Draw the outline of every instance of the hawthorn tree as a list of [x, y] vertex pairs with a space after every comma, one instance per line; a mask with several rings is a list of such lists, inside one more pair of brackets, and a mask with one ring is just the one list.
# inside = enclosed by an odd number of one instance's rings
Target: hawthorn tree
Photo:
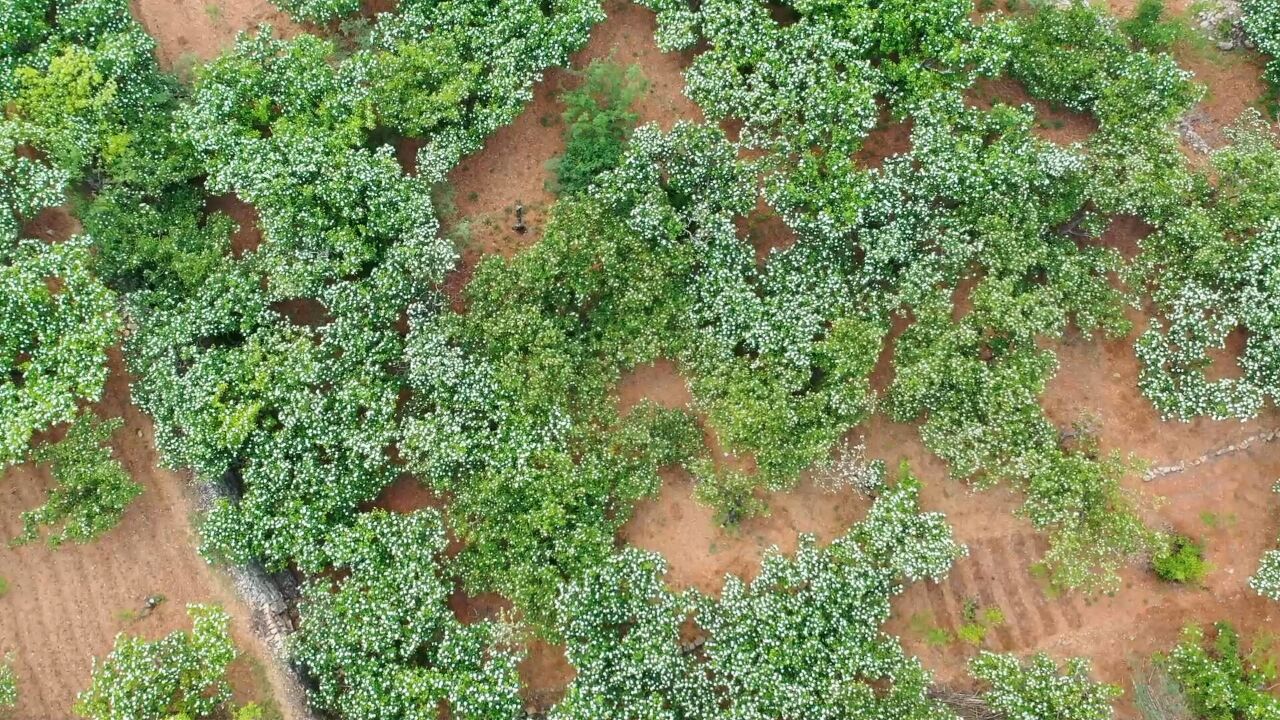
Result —
[[[1280, 602], [1280, 549], [1267, 551], [1261, 558], [1258, 569], [1249, 580], [1250, 587], [1261, 595]], [[1280, 493], [1280, 481], [1274, 488], [1275, 492]]]
[[532, 97], [532, 86], [547, 68], [568, 65], [569, 55], [585, 45], [591, 28], [605, 18], [599, 0], [470, 0], [442, 3], [431, 0], [402, 0], [394, 15], [382, 15], [373, 33], [373, 51], [353, 60], [368, 80], [369, 108], [389, 127], [426, 141], [417, 158], [417, 173], [429, 182], [438, 182], [465, 156], [481, 148], [483, 140], [499, 128], [512, 122]]
[[701, 434], [687, 413], [645, 405], [621, 418], [609, 394], [622, 369], [662, 356], [685, 302], [679, 288], [690, 256], [648, 246], [592, 200], [563, 200], [554, 208], [541, 242], [510, 261], [491, 257], [480, 264], [465, 292], [469, 310], [464, 316], [422, 305], [413, 309], [407, 352], [413, 396], [401, 445], [410, 467], [435, 489], [450, 494], [449, 523], [467, 545], [458, 559], [461, 574], [472, 592], [498, 590], [545, 628], [559, 585], [606, 558], [635, 501], [658, 490], [658, 467], [685, 461], [701, 449]]
[[364, 284], [354, 288], [340, 283], [327, 288], [324, 307], [334, 313], [333, 321], [318, 329], [295, 325], [266, 301], [258, 274], [243, 263], [213, 277], [193, 297], [176, 306], [149, 311], [146, 328], [128, 340], [126, 351], [140, 380], [134, 387], [134, 400], [157, 419], [157, 445], [171, 465], [192, 467], [203, 482], [227, 481], [234, 493], [210, 512], [204, 525], [204, 551], [240, 564], [257, 559], [274, 568], [292, 562], [311, 572], [328, 564], [325, 539], [332, 530], [350, 523], [359, 505], [372, 501], [396, 476], [388, 451], [397, 434], [396, 403], [401, 384], [388, 367], [400, 357], [401, 343], [393, 328], [397, 303]]
[[119, 325], [114, 295], [90, 274], [89, 239], [82, 237], [54, 244], [26, 238], [0, 254], [0, 413], [0, 466], [21, 460], [34, 433], [72, 419], [80, 402], [94, 402], [101, 396], [107, 373], [105, 349], [115, 343]]
[[500, 627], [490, 622], [462, 624], [446, 603], [454, 587], [440, 570], [439, 559], [447, 543], [440, 516], [432, 510], [421, 510], [405, 516], [379, 511], [362, 514], [351, 527], [334, 535], [330, 543], [334, 565], [347, 573], [338, 581], [316, 577], [305, 585], [299, 611], [302, 623], [290, 642], [292, 656], [316, 685], [310, 699], [318, 709], [355, 720], [397, 720], [403, 718], [435, 718], [441, 706], [456, 720], [509, 720], [521, 712], [517, 666], [521, 655], [499, 643]]
[[563, 589], [557, 601], [558, 632], [566, 644], [566, 656], [576, 672], [563, 700], [557, 703], [548, 716], [554, 720], [600, 720], [640, 718], [671, 720], [694, 720], [719, 716], [719, 706], [713, 681], [697, 656], [681, 647], [682, 626], [693, 613], [687, 598], [671, 593], [662, 580], [668, 566], [660, 556], [629, 547], [612, 556]]
[[1261, 52], [1271, 57], [1263, 76], [1271, 83], [1273, 94], [1280, 85], [1280, 62], [1276, 62], [1280, 55], [1280, 5], [1273, 0], [1247, 0], [1241, 4], [1242, 14], [1241, 19], [1245, 30]]
[[22, 513], [23, 531], [13, 542], [18, 544], [31, 542], [40, 535], [42, 526], [48, 526], [52, 531], [47, 538], [48, 545], [56, 547], [69, 540], [79, 543], [89, 542], [117, 525], [129, 503], [142, 492], [141, 486], [134, 482], [113, 453], [109, 443], [111, 435], [124, 424], [118, 417], [103, 422], [87, 409], [75, 417], [62, 440], [43, 444], [35, 450], [32, 457], [35, 462], [49, 465], [56, 484], [43, 506]]
[[192, 632], [177, 631], [152, 643], [135, 636], [118, 635], [112, 652], [104, 659], [94, 661], [92, 685], [78, 695], [74, 710], [78, 716], [92, 720], [166, 720], [176, 717], [187, 717], [197, 720], [213, 717], [230, 707], [231, 689], [225, 677], [227, 667], [237, 656], [229, 635], [229, 615], [217, 606], [192, 605], [187, 608], [193, 624]]
[[[947, 719], [954, 717], [924, 694], [930, 678], [922, 666], [879, 628], [889, 615], [889, 598], [902, 591], [901, 579], [942, 579], [964, 548], [955, 544], [941, 515], [918, 512], [918, 484], [906, 473], [899, 483], [887, 486], [865, 520], [828, 548], [818, 548], [812, 536], [804, 536], [794, 557], [785, 557], [775, 550], [766, 555], [759, 576], [749, 583], [730, 575], [719, 598], [674, 595], [661, 581], [666, 568], [662, 558], [636, 550], [624, 551], [564, 590], [557, 606], [568, 655], [578, 672], [562, 704], [551, 710], [551, 718], [755, 718], [795, 716], [819, 718], [877, 717]], [[691, 616], [704, 643], [682, 644], [682, 629]]]
[[260, 218], [264, 241], [254, 254], [276, 298], [315, 297], [329, 281], [362, 279], [383, 262], [392, 245], [406, 248], [424, 282], [438, 282], [454, 260], [454, 250], [439, 236], [427, 184], [403, 174], [390, 146], [365, 147], [373, 123], [355, 63], [329, 63], [336, 49], [332, 43], [307, 34], [290, 41], [278, 40], [266, 28], [254, 37], [242, 36], [233, 51], [206, 67], [195, 87], [193, 102], [179, 113], [187, 136], [209, 166], [208, 188], [215, 192], [232, 192], [255, 207]]
[[[1138, 341], [1137, 352], [1143, 364], [1138, 385], [1164, 416], [1188, 420], [1198, 416], [1245, 419], [1256, 415], [1267, 399], [1280, 395], [1280, 337], [1275, 330], [1280, 289], [1280, 227], [1276, 226], [1280, 211], [1275, 199], [1280, 183], [1280, 152], [1275, 135], [1255, 112], [1245, 116], [1227, 132], [1232, 143], [1213, 153], [1213, 165], [1222, 178], [1218, 190], [1211, 190], [1205, 178], [1198, 178], [1182, 203], [1143, 243], [1143, 252], [1137, 263], [1138, 278], [1149, 286], [1160, 316]], [[1243, 330], [1247, 344], [1238, 361], [1241, 377], [1208, 380], [1211, 350], [1223, 348], [1229, 332]]]
[[16, 674], [13, 668], [13, 660], [12, 655], [7, 655], [0, 664], [0, 717], [6, 716], [17, 704], [19, 697]]
[[360, 10], [360, 0], [272, 0], [273, 4], [288, 13], [295, 19], [301, 22], [322, 23], [353, 14]]
[[1064, 671], [1060, 671], [1056, 663], [1042, 652], [1024, 663], [1011, 654], [997, 654], [984, 651], [970, 661], [969, 672], [990, 688], [983, 693], [983, 699], [991, 709], [1008, 718], [1054, 718], [1058, 720], [1108, 720], [1114, 716], [1112, 701], [1121, 694], [1120, 688], [1094, 681], [1090, 676], [1090, 666], [1087, 660], [1075, 657], [1068, 660]]
[[0, 248], [7, 252], [19, 239], [23, 223], [33, 218], [41, 210], [59, 205], [62, 201], [68, 174], [55, 166], [34, 159], [23, 153], [32, 139], [33, 128], [23, 123], [0, 119], [0, 212]]
[[1231, 720], [1244, 719], [1273, 720], [1280, 717], [1280, 700], [1267, 691], [1276, 678], [1274, 666], [1256, 664], [1254, 658], [1244, 653], [1238, 632], [1228, 623], [1217, 622], [1211, 639], [1199, 626], [1190, 626], [1184, 629], [1181, 642], [1167, 654], [1157, 657], [1157, 661], [1181, 688], [1192, 711], [1198, 715], [1213, 720]]

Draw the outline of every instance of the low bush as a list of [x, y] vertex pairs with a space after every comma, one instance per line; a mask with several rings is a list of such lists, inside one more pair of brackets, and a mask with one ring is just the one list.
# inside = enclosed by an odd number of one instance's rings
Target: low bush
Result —
[[1152, 567], [1160, 579], [1169, 582], [1188, 584], [1200, 584], [1210, 569], [1203, 556], [1203, 545], [1191, 538], [1179, 534], [1167, 538], [1164, 546], [1153, 555]]
[[101, 421], [90, 411], [82, 411], [60, 441], [39, 446], [32, 455], [36, 462], [49, 465], [55, 483], [44, 506], [22, 513], [23, 532], [12, 542], [19, 544], [34, 541], [46, 525], [53, 530], [47, 537], [48, 545], [56, 547], [69, 540], [79, 543], [89, 542], [117, 525], [127, 506], [143, 491], [114, 456], [110, 443], [111, 435], [124, 424], [120, 418]]
[[552, 162], [557, 192], [564, 194], [573, 194], [585, 191], [598, 175], [621, 164], [625, 144], [636, 124], [638, 116], [631, 108], [635, 101], [646, 92], [647, 84], [638, 64], [625, 68], [608, 60], [593, 60], [581, 74], [579, 86], [560, 95], [566, 107], [563, 117], [566, 146], [564, 154]]

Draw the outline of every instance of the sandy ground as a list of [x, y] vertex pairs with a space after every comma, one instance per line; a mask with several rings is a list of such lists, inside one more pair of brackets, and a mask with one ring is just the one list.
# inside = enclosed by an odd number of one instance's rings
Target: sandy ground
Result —
[[[1013, 513], [1021, 498], [1004, 488], [978, 494], [947, 478], [946, 468], [921, 445], [916, 428], [876, 417], [850, 435], [865, 438], [869, 453], [894, 465], [904, 458], [925, 482], [925, 508], [944, 511], [971, 552], [942, 585], [916, 584], [897, 600], [890, 628], [944, 682], [964, 685], [963, 662], [976, 650], [960, 642], [933, 648], [924, 637], [925, 628], [957, 629], [967, 599], [1002, 610], [1007, 622], [989, 634], [985, 648], [1092, 657], [1100, 677], [1129, 687], [1130, 662], [1170, 646], [1183, 623], [1229, 619], [1251, 630], [1266, 627], [1280, 610], [1250, 594], [1244, 583], [1261, 553], [1280, 535], [1280, 513], [1270, 488], [1280, 471], [1280, 443], [1266, 444], [1148, 484], [1132, 478], [1132, 488], [1164, 501], [1149, 514], [1153, 524], [1203, 538], [1214, 569], [1202, 589], [1164, 586], [1141, 567], [1126, 571], [1124, 589], [1116, 598], [1053, 597], [1028, 568], [1043, 551], [1043, 539]], [[88, 679], [89, 655], [105, 653], [119, 629], [155, 636], [187, 624], [182, 605], [194, 601], [219, 601], [236, 613], [236, 641], [250, 654], [233, 673], [242, 697], [261, 697], [268, 691], [260, 653], [223, 576], [197, 558], [189, 522], [191, 499], [183, 477], [156, 469], [149, 422], [127, 404], [127, 389], [117, 361], [102, 412], [124, 415], [127, 426], [116, 436], [119, 453], [146, 491], [116, 530], [95, 544], [52, 552], [41, 546], [0, 551], [0, 573], [12, 586], [0, 603], [0, 651], [16, 648], [23, 698], [17, 718], [61, 718]], [[548, 162], [562, 151], [559, 92], [575, 82], [571, 72], [549, 71], [525, 112], [452, 173], [444, 203], [446, 226], [463, 244], [464, 262], [449, 282], [455, 301], [480, 256], [495, 252], [508, 256], [538, 240], [551, 202]], [[794, 549], [798, 532], [811, 532], [828, 542], [862, 517], [868, 502], [850, 493], [831, 494], [804, 481], [795, 491], [771, 496], [772, 513], [728, 533], [715, 526], [711, 512], [692, 501], [690, 479], [669, 470], [661, 494], [640, 504], [620, 539], [665, 554], [672, 586], [718, 593], [726, 572], [752, 577], [766, 548]], [[1111, 343], [1069, 336], [1058, 348], [1061, 367], [1043, 401], [1052, 420], [1065, 425], [1088, 413], [1099, 425], [1103, 445], [1165, 465], [1236, 441], [1263, 427], [1280, 426], [1280, 414], [1271, 409], [1259, 422], [1162, 423], [1137, 390], [1132, 337]], [[266, 0], [133, 0], [134, 11], [160, 43], [161, 62], [178, 70], [230, 47], [236, 33], [264, 21], [297, 32]], [[686, 55], [660, 53], [652, 41], [653, 15], [629, 3], [610, 2], [610, 17], [573, 61], [576, 68], [599, 56], [641, 63], [652, 88], [638, 108], [643, 120], [669, 127], [679, 118], [701, 118], [697, 109], [680, 92]], [[1216, 130], [1255, 102], [1262, 92], [1257, 54], [1180, 48], [1176, 55], [1211, 91], [1200, 108], [1211, 145], [1222, 141]], [[674, 365], [664, 362], [630, 373], [617, 389], [622, 409], [645, 397], [674, 408], [689, 404], [688, 388]], [[534, 642], [522, 669], [530, 705], [546, 708], [573, 676], [561, 649]], [[0, 489], [12, 497], [0, 514], [0, 533], [15, 534], [19, 511], [39, 503], [49, 480], [43, 471], [25, 466], [10, 471]], [[738, 227], [762, 260], [793, 238], [763, 204]], [[1064, 144], [1081, 140], [1093, 129], [1093, 120], [1036, 102], [1041, 136]], [[858, 158], [870, 168], [909, 146], [909, 125], [884, 123]], [[442, 502], [407, 479], [390, 488], [377, 504], [402, 511]], [[982, 84], [969, 97], [975, 105], [1028, 102], [1024, 89], [1008, 81]], [[496, 597], [468, 598], [459, 592], [451, 603], [463, 621], [497, 616], [507, 605]], [[1117, 221], [1103, 241], [1129, 255], [1144, 228], [1135, 221]], [[155, 591], [169, 598], [152, 617], [130, 624], [119, 616]], [[54, 213], [34, 228], [55, 237], [74, 232], [74, 221]], [[215, 203], [249, 226], [253, 210], [229, 197]], [[520, 236], [511, 230], [516, 204], [525, 205], [530, 232]], [[235, 240], [236, 253], [255, 247], [258, 237], [246, 226]], [[892, 372], [883, 361], [875, 381], [882, 388]], [[1117, 15], [1131, 11], [1132, 0], [1113, 0]], [[411, 170], [413, 148], [405, 145], [400, 155]], [[1136, 717], [1125, 699], [1120, 717]]]

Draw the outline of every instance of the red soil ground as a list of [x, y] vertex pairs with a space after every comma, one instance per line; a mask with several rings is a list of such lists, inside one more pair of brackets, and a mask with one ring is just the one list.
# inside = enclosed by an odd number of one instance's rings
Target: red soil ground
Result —
[[301, 30], [288, 16], [266, 0], [130, 0], [133, 14], [157, 42], [157, 55], [163, 69], [185, 73], [200, 62], [211, 60], [233, 45], [236, 37], [241, 31], [254, 30], [261, 24], [270, 24], [279, 36], [288, 37], [296, 34]]
[[[1044, 539], [1014, 513], [1021, 499], [1005, 488], [973, 494], [921, 445], [916, 428], [876, 417], [850, 435], [865, 438], [869, 456], [908, 463], [925, 482], [923, 505], [944, 512], [971, 551], [942, 585], [916, 584], [897, 600], [890, 628], [944, 682], [964, 685], [964, 660], [975, 651], [959, 642], [933, 648], [924, 640], [927, 627], [955, 630], [962, 622], [966, 597], [1002, 611], [1007, 622], [990, 633], [985, 648], [1091, 657], [1101, 678], [1129, 687], [1130, 663], [1171, 645], [1183, 624], [1228, 619], [1250, 631], [1267, 627], [1278, 611], [1244, 587], [1257, 559], [1280, 535], [1280, 513], [1270, 487], [1280, 472], [1280, 443], [1265, 444], [1150, 483], [1130, 478], [1131, 488], [1164, 502], [1149, 512], [1151, 523], [1205, 539], [1214, 569], [1202, 589], [1164, 586], [1140, 566], [1125, 571], [1125, 588], [1114, 598], [1053, 597], [1028, 568], [1043, 552]], [[95, 544], [52, 552], [40, 546], [0, 551], [0, 573], [12, 587], [0, 601], [0, 650], [16, 649], [23, 696], [17, 718], [66, 718], [74, 693], [87, 683], [90, 655], [105, 653], [116, 630], [153, 635], [186, 625], [184, 603], [219, 601], [236, 615], [236, 641], [247, 656], [233, 674], [241, 697], [264, 697], [270, 692], [254, 658], [263, 656], [222, 576], [197, 558], [188, 517], [193, 506], [183, 477], [157, 469], [149, 422], [127, 404], [127, 387], [117, 359], [102, 412], [126, 417], [126, 426], [117, 436], [117, 450], [146, 491], [118, 528]], [[803, 481], [795, 491], [771, 496], [772, 513], [726, 533], [692, 497], [690, 479], [670, 470], [660, 495], [640, 504], [620, 539], [665, 554], [672, 586], [718, 593], [725, 573], [753, 576], [767, 547], [792, 550], [799, 532], [813, 532], [824, 542], [840, 535], [864, 514], [867, 501], [848, 492], [832, 494]], [[449, 176], [454, 209], [446, 228], [465, 240], [463, 266], [450, 283], [456, 296], [480, 256], [494, 252], [509, 256], [539, 239], [546, 210], [554, 200], [547, 163], [562, 151], [559, 92], [575, 81], [568, 71], [552, 71], [536, 87], [534, 100], [522, 115]], [[1130, 338], [1112, 342], [1070, 337], [1057, 345], [1061, 366], [1043, 401], [1050, 418], [1064, 426], [1086, 414], [1096, 419], [1103, 445], [1163, 465], [1223, 446], [1280, 421], [1274, 408], [1256, 422], [1163, 423], [1136, 390], [1137, 365], [1131, 347], [1143, 320], [1135, 315], [1139, 327]], [[229, 46], [237, 31], [267, 20], [295, 31], [265, 0], [133, 0], [134, 11], [160, 43], [159, 55], [167, 68], [209, 58]], [[680, 92], [686, 55], [660, 53], [652, 41], [653, 15], [629, 3], [609, 2], [609, 21], [596, 29], [588, 47], [573, 59], [576, 68], [600, 56], [641, 64], [652, 88], [638, 108], [643, 120], [669, 125], [701, 114]], [[1214, 145], [1218, 128], [1255, 103], [1262, 92], [1256, 55], [1179, 48], [1178, 59], [1212, 89], [1202, 107]], [[644, 397], [674, 408], [690, 403], [689, 391], [674, 365], [666, 362], [632, 372], [617, 388], [623, 409]], [[530, 704], [546, 708], [572, 676], [561, 649], [535, 642], [522, 669]], [[50, 479], [40, 470], [25, 466], [10, 471], [3, 486], [12, 498], [0, 515], [0, 533], [15, 534], [19, 510], [38, 505]], [[1082, 140], [1092, 128], [1092, 119], [1036, 104], [1042, 136], [1061, 144]], [[764, 261], [770, 249], [791, 243], [788, 230], [763, 206], [740, 227]], [[885, 123], [858, 158], [869, 167], [909, 147], [909, 127]], [[389, 489], [377, 505], [403, 511], [441, 502], [408, 478]], [[1001, 82], [976, 87], [969, 100], [983, 108], [996, 100], [1018, 105], [1029, 100], [1017, 83]], [[459, 593], [451, 604], [463, 620], [497, 617], [507, 606], [497, 597], [469, 598]], [[217, 203], [245, 225], [235, 242], [238, 253], [255, 246], [252, 209], [225, 198]], [[1103, 237], [1105, 243], [1131, 256], [1143, 226], [1122, 220]], [[169, 598], [153, 616], [130, 625], [116, 616], [156, 591]], [[75, 223], [55, 213], [33, 227], [64, 237]], [[531, 231], [522, 237], [511, 231], [516, 203], [524, 204]], [[883, 358], [875, 377], [877, 388], [887, 384], [891, 370]], [[1117, 15], [1130, 12], [1133, 0], [1112, 0]], [[1120, 717], [1136, 716], [1125, 698]]]
[[[564, 150], [561, 93], [579, 82], [572, 71], [552, 68], [535, 87], [533, 100], [512, 124], [498, 130], [488, 141], [483, 151], [464, 159], [449, 175], [446, 202], [442, 204], [444, 230], [461, 240], [462, 261], [447, 285], [455, 300], [482, 256], [495, 253], [508, 257], [540, 239], [547, 210], [555, 200], [550, 162]], [[649, 83], [649, 91], [633, 108], [642, 123], [655, 122], [667, 130], [678, 118], [701, 120], [699, 108], [681, 94], [683, 83], [681, 72], [688, 58], [681, 54], [663, 54], [652, 39], [657, 25], [652, 12], [632, 3], [615, 0], [605, 4], [609, 19], [594, 29], [587, 46], [573, 56], [570, 67], [579, 70], [595, 59], [608, 58], [621, 64], [640, 64]], [[528, 232], [522, 235], [512, 231], [517, 205], [523, 205]], [[403, 162], [416, 151], [411, 144], [400, 152]]]
[[[92, 657], [109, 653], [116, 633], [123, 632], [154, 639], [176, 629], [191, 629], [185, 608], [188, 603], [221, 604], [233, 617], [233, 638], [242, 655], [232, 666], [231, 678], [239, 701], [272, 702], [272, 667], [262, 659], [268, 654], [249, 627], [247, 610], [239, 603], [226, 576], [203, 561], [194, 550], [199, 540], [192, 529], [193, 492], [185, 477], [159, 468], [150, 420], [129, 403], [128, 382], [118, 352], [113, 352], [106, 394], [96, 411], [103, 417], [123, 417], [125, 426], [114, 435], [113, 448], [134, 480], [143, 486], [144, 492], [129, 508], [119, 526], [92, 543], [51, 549], [41, 542], [15, 549], [0, 546], [0, 574], [8, 583], [8, 591], [0, 599], [0, 653], [15, 652], [20, 699], [12, 717], [24, 720], [71, 718], [76, 693], [88, 687]], [[8, 469], [0, 486], [0, 537], [6, 540], [21, 532], [20, 512], [41, 505], [52, 482], [46, 468], [25, 464]], [[131, 614], [141, 611], [148, 595], [162, 594], [166, 600], [149, 616], [134, 620]]]

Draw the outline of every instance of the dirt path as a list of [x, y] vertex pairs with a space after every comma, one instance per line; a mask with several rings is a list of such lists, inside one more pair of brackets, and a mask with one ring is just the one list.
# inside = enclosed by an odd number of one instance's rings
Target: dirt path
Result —
[[[119, 526], [89, 545], [67, 545], [55, 551], [40, 543], [16, 549], [0, 546], [0, 574], [10, 586], [0, 601], [0, 652], [15, 651], [20, 700], [13, 717], [32, 720], [70, 718], [76, 693], [88, 686], [92, 656], [108, 654], [118, 631], [155, 638], [173, 630], [191, 628], [184, 607], [189, 603], [220, 603], [234, 618], [233, 636], [242, 656], [233, 664], [231, 675], [239, 701], [272, 702], [271, 666], [263, 661], [264, 649], [249, 627], [247, 610], [236, 599], [225, 575], [206, 564], [195, 551], [198, 540], [190, 524], [194, 495], [184, 476], [158, 469], [150, 420], [128, 403], [128, 387], [118, 352], [113, 352], [106, 396], [99, 408], [101, 416], [123, 416], [125, 425], [114, 437], [114, 448], [131, 475], [145, 490], [128, 510]], [[40, 505], [51, 482], [46, 469], [24, 465], [9, 469], [0, 485], [0, 539], [13, 537], [21, 530], [20, 511]], [[127, 613], [139, 611], [150, 594], [164, 594], [166, 600], [148, 617], [132, 621]]]

